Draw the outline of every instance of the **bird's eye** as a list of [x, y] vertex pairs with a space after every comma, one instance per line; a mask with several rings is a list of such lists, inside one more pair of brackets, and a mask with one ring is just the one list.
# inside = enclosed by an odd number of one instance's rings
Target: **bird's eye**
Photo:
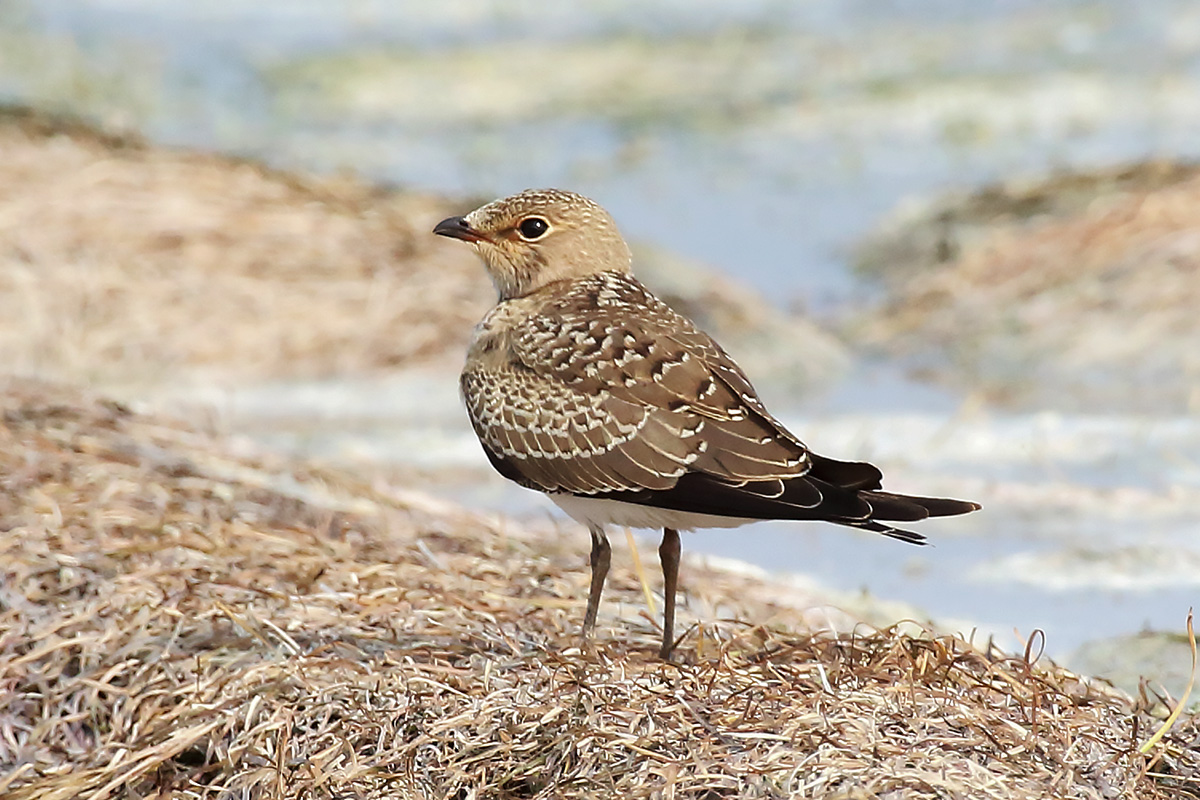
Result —
[[535, 240], [543, 236], [549, 229], [549, 224], [545, 219], [538, 217], [529, 217], [524, 219], [518, 224], [517, 228], [523, 239], [530, 240]]

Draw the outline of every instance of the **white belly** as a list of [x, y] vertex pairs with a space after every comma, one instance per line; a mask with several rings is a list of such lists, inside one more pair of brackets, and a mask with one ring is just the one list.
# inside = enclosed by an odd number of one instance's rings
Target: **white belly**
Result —
[[719, 516], [652, 507], [615, 500], [562, 494], [547, 494], [551, 499], [570, 516], [584, 525], [602, 527], [609, 524], [634, 528], [669, 528], [677, 530], [692, 530], [698, 528], [730, 528], [752, 523], [755, 519]]

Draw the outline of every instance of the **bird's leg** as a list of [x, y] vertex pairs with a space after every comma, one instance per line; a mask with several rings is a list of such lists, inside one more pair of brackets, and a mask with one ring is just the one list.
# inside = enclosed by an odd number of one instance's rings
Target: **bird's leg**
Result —
[[600, 600], [606, 576], [610, 566], [611, 546], [602, 528], [593, 526], [589, 528], [592, 542], [592, 547], [590, 556], [591, 576], [591, 582], [588, 603], [584, 621], [582, 635], [585, 640], [591, 637], [595, 624]]
[[673, 631], [675, 611], [676, 591], [681, 549], [680, 537], [676, 529], [664, 528], [662, 541], [658, 550], [664, 578], [664, 611], [662, 643], [659, 656], [665, 660], [669, 658], [674, 645]]

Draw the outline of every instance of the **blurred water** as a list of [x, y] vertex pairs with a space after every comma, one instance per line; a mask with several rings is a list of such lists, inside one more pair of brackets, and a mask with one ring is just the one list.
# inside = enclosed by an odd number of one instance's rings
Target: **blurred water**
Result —
[[[771, 299], [833, 315], [868, 291], [847, 268], [847, 251], [881, 216], [914, 195], [1064, 166], [1098, 166], [1156, 156], [1200, 156], [1200, 7], [1192, 0], [1055, 0], [1048, 2], [693, 0], [600, 0], [571, 4], [446, 0], [438, 2], [275, 0], [174, 3], [151, 0], [0, 0], [0, 98], [72, 110], [142, 130], [155, 140], [253, 156], [277, 165], [359, 172], [375, 180], [490, 197], [533, 185], [558, 185], [584, 191], [610, 208], [627, 234], [704, 261], [765, 289]], [[832, 456], [876, 458], [911, 491], [942, 491], [985, 501], [985, 513], [926, 525], [937, 546], [920, 550], [830, 527], [763, 525], [737, 532], [694, 533], [686, 547], [752, 560], [771, 568], [812, 571], [835, 587], [903, 598], [939, 615], [1051, 632], [1051, 652], [1146, 625], [1175, 629], [1200, 593], [1196, 515], [1198, 426], [1194, 419], [1033, 415], [953, 418], [962, 399], [913, 383], [898, 369], [863, 363], [842, 386], [809, 398], [768, 395], [803, 436]], [[318, 454], [481, 466], [483, 461], [456, 405], [453, 376], [408, 377], [389, 387], [249, 387], [236, 414], [270, 442]], [[528, 513], [540, 501], [498, 482], [475, 481], [473, 502]], [[625, 83], [593, 91], [608, 51], [642, 53], [647, 63]], [[559, 115], [536, 110], [542, 94], [574, 98], [576, 89], [594, 99]], [[404, 398], [440, 396], [446, 417], [418, 419]], [[274, 434], [262, 420], [294, 413]]]
[[[562, 6], [468, 0], [444, 3], [274, 0], [188, 4], [130, 0], [11, 0], [0, 25], [49, 37], [23, 62], [10, 45], [0, 95], [62, 104], [132, 123], [161, 141], [218, 148], [285, 165], [360, 171], [374, 178], [442, 190], [494, 196], [531, 185], [565, 185], [593, 195], [610, 208], [628, 233], [710, 263], [770, 290], [770, 296], [828, 310], [860, 291], [845, 267], [846, 249], [880, 217], [912, 194], [1067, 165], [1096, 165], [1156, 155], [1200, 155], [1200, 9], [1186, 0], [959, 3], [940, 0], [897, 2], [635, 2], [608, 0]], [[554, 75], [514, 76], [512, 117], [472, 118], [466, 78], [453, 71], [473, 46], [484, 50], [476, 74], [503, 85], [513, 43], [523, 52], [546, 50], [575, 71], [578, 53], [631, 47], [680, 84], [642, 103], [636, 78], [598, 103], [558, 115], [519, 111]], [[689, 102], [688, 76], [709, 61], [721, 64], [726, 85], [704, 86], [703, 102]], [[369, 97], [376, 75], [396, 73], [422, 90], [395, 100]]]

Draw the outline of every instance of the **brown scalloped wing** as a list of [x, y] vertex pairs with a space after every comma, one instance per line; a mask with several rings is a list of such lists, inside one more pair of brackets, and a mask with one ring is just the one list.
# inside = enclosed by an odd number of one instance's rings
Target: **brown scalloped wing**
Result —
[[807, 448], [767, 413], [743, 373], [715, 342], [625, 274], [603, 273], [563, 286], [514, 337], [515, 356], [521, 365], [548, 382], [572, 388], [584, 396], [622, 402], [646, 410], [648, 442], [659, 449], [662, 445], [654, 433], [661, 427], [681, 431], [689, 439], [687, 468], [732, 481], [788, 478], [803, 474], [809, 468]]
[[826, 519], [917, 542], [922, 537], [883, 525], [874, 520], [908, 521], [975, 510], [975, 503], [896, 495], [880, 491], [882, 475], [872, 464], [839, 461], [814, 455], [766, 411], [746, 376], [718, 345], [625, 274], [605, 273], [544, 289], [545, 298], [523, 298], [536, 308], [501, 337], [508, 349], [503, 358], [468, 364], [461, 378], [462, 391], [473, 424], [493, 464], [504, 476], [536, 490], [603, 496], [630, 502], [709, 514], [751, 518]]

